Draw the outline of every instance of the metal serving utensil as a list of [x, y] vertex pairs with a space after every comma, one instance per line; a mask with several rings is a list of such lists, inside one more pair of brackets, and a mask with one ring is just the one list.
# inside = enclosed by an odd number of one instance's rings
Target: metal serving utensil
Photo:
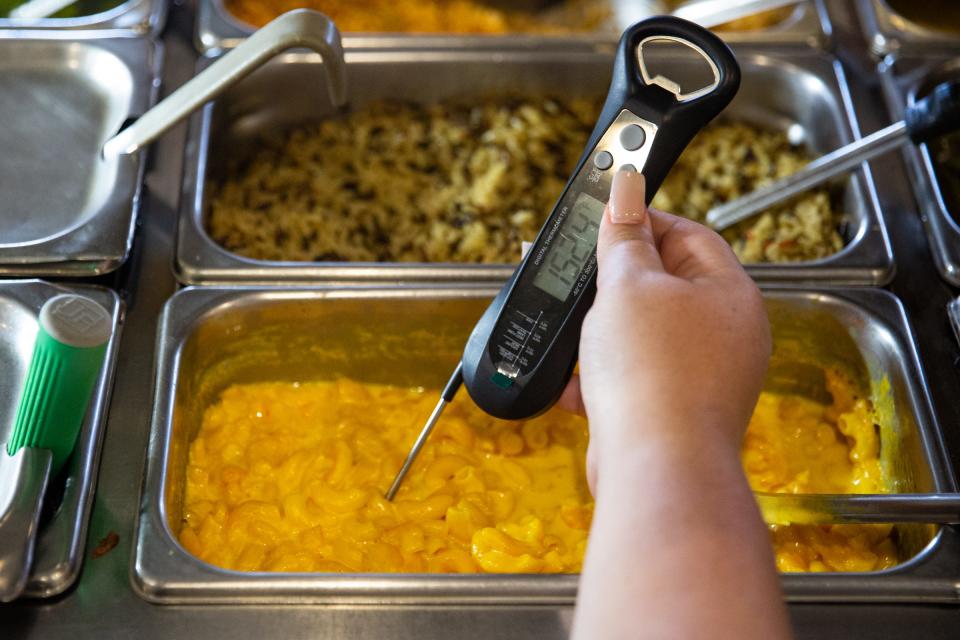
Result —
[[43, 500], [51, 473], [53, 455], [51, 450], [25, 447], [12, 456], [0, 450], [0, 602], [9, 602], [20, 596], [26, 584], [32, 563]]
[[135, 153], [209, 101], [280, 53], [292, 48], [301, 47], [312, 49], [321, 55], [329, 93], [335, 106], [342, 107], [347, 101], [347, 80], [340, 34], [333, 22], [327, 16], [311, 10], [301, 9], [283, 14], [260, 29], [234, 49], [183, 85], [161, 102], [103, 144], [103, 157]]
[[907, 144], [921, 144], [957, 129], [960, 125], [960, 81], [949, 81], [939, 85], [927, 96], [914, 104], [908, 106], [904, 119], [816, 159], [797, 172], [739, 198], [715, 207], [707, 212], [706, 221], [713, 229], [722, 230], [764, 211], [839, 174], [846, 172], [875, 157]]
[[794, 361], [771, 362], [763, 390], [783, 395], [799, 396], [827, 406], [832, 403], [833, 399], [827, 387], [826, 374], [822, 367], [809, 363]]
[[[960, 523], [960, 494], [788, 494], [756, 492], [755, 496], [764, 519], [768, 524], [780, 524], [905, 523], [922, 523], [947, 524]], [[771, 364], [764, 389], [777, 393], [798, 395], [823, 404], [831, 404], [832, 398], [826, 385], [826, 374], [822, 367], [802, 362], [788, 361]]]
[[875, 523], [910, 523], [953, 524], [960, 523], [960, 494], [798, 494], [754, 493], [764, 520], [770, 524], [830, 524]]
[[707, 28], [711, 28], [728, 22], [790, 5], [799, 4], [798, 0], [697, 0], [683, 4], [670, 13], [676, 17], [689, 20]]
[[9, 17], [13, 19], [20, 19], [29, 20], [46, 18], [75, 3], [78, 0], [28, 0], [28, 1], [16, 7], [9, 12]]
[[695, 0], [685, 3], [671, 11], [663, 0], [613, 0], [613, 6], [617, 25], [623, 27], [643, 18], [656, 15], [670, 15], [687, 20], [709, 29], [731, 21], [798, 3], [803, 0]]

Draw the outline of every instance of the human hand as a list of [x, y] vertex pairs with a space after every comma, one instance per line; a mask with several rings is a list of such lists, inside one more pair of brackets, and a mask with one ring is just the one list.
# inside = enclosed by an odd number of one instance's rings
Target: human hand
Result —
[[[644, 179], [639, 173], [619, 171], [614, 178], [610, 199], [599, 228], [597, 297], [583, 324], [580, 345], [580, 378], [572, 381], [561, 399], [566, 406], [580, 408], [589, 417], [590, 441], [587, 457], [587, 478], [596, 501], [571, 637], [578, 638], [686, 637], [790, 638], [790, 630], [766, 530], [739, 462], [739, 447], [764, 379], [771, 348], [770, 331], [760, 294], [723, 239], [696, 223], [644, 207]], [[690, 581], [689, 575], [709, 566], [701, 579]], [[737, 584], [735, 598], [723, 590]]]
[[695, 222], [645, 207], [643, 174], [621, 170], [614, 177], [610, 199], [599, 229], [597, 296], [582, 328], [579, 357], [580, 375], [571, 380], [560, 401], [561, 407], [587, 414], [591, 427], [588, 475], [591, 488], [596, 490], [596, 468], [608, 457], [633, 446], [653, 443], [686, 447], [726, 447], [736, 455], [763, 382], [771, 350], [770, 329], [759, 290], [720, 236]]

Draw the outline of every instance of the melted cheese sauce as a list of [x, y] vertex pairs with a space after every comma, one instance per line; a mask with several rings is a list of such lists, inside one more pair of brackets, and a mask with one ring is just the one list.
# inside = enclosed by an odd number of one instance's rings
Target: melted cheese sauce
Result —
[[[343, 379], [333, 382], [243, 384], [231, 386], [205, 413], [201, 428], [190, 449], [180, 541], [189, 552], [214, 565], [243, 571], [576, 573], [581, 569], [593, 507], [585, 478], [586, 420], [556, 410], [527, 421], [503, 422], [485, 415], [463, 393], [449, 406], [392, 504], [382, 497], [434, 403], [437, 392], [360, 383]], [[743, 463], [754, 490], [797, 492], [869, 492], [883, 490], [877, 457], [878, 444], [867, 402], [855, 399], [841, 378], [829, 376], [835, 403], [828, 408], [796, 397], [762, 394], [743, 447]], [[896, 551], [888, 527], [845, 525], [770, 527], [778, 566], [782, 571], [871, 570], [896, 564]]]
[[342, 379], [335, 382], [271, 383], [232, 386], [205, 414], [200, 432], [190, 449], [181, 543], [199, 558], [226, 568], [254, 571], [449, 572], [579, 572], [592, 513], [592, 502], [585, 478], [586, 420], [556, 411], [521, 423], [496, 421], [474, 406], [465, 393], [449, 406], [392, 504], [382, 497], [436, 400], [436, 392], [359, 383]]
[[[750, 422], [741, 453], [742, 462], [751, 486], [756, 491], [788, 493], [884, 493], [889, 490], [879, 462], [880, 441], [870, 402], [856, 395], [855, 387], [837, 372], [827, 369], [826, 373], [827, 387], [833, 399], [832, 405], [824, 406], [804, 398], [767, 393], [762, 393]], [[814, 571], [870, 571], [893, 567], [897, 562], [897, 550], [892, 537], [892, 525], [770, 525], [777, 567], [782, 572]]]

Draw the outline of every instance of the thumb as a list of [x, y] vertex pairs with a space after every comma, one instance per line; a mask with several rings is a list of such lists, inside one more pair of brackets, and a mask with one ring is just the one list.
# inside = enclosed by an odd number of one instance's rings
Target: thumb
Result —
[[599, 276], [603, 277], [605, 270], [632, 272], [639, 270], [652, 270], [663, 271], [663, 265], [657, 246], [650, 217], [645, 202], [645, 177], [632, 168], [621, 168], [615, 174], [612, 182], [610, 198], [599, 227], [597, 250]]

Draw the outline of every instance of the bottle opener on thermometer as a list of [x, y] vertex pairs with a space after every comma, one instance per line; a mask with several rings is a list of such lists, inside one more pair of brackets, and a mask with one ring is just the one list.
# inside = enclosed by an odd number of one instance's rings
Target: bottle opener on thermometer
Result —
[[[674, 17], [658, 17], [639, 22], [625, 31], [619, 43], [610, 90], [596, 126], [577, 167], [528, 253], [473, 329], [460, 361], [386, 496], [391, 501], [439, 417], [463, 383], [479, 408], [500, 419], [523, 419], [540, 413], [554, 405], [570, 378], [577, 358], [581, 324], [596, 294], [596, 246], [599, 227], [615, 170], [629, 164], [645, 176], [647, 205], [672, 166], [695, 134], [727, 106], [739, 88], [740, 71], [732, 52], [716, 35], [692, 23]], [[713, 76], [709, 85], [685, 92], [680, 83], [649, 71], [648, 62], [654, 61], [651, 44], [682, 45], [705, 60]]]

